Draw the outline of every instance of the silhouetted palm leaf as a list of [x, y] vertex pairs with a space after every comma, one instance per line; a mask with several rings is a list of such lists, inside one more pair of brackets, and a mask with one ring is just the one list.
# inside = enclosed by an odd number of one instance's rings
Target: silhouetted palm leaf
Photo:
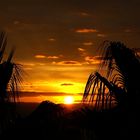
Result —
[[[101, 65], [99, 72], [103, 73], [102, 72], [102, 68], [107, 70], [106, 74], [103, 75], [105, 76], [101, 76], [97, 71], [95, 74], [91, 74], [88, 80], [85, 90], [83, 98], [84, 103], [85, 102], [90, 102], [95, 103], [95, 108], [108, 108], [108, 104], [109, 105], [109, 109], [112, 105], [112, 104], [116, 103], [120, 106], [126, 107], [130, 108], [133, 105], [137, 106], [136, 105], [136, 100], [139, 96], [140, 90], [139, 82], [140, 84], [140, 63], [134, 51], [128, 48], [123, 44], [119, 42], [105, 42], [104, 44], [102, 57], [103, 55], [103, 62]], [[90, 95], [90, 100], [89, 98]]]
[[3, 57], [7, 41], [7, 40], [6, 36], [4, 32], [0, 33], [0, 102], [14, 101], [15, 102], [18, 96], [17, 97], [18, 89], [18, 85], [21, 83], [22, 79], [22, 70], [21, 66], [11, 62], [13, 57], [14, 51], [14, 50], [11, 51], [6, 61], [2, 59], [4, 58]]

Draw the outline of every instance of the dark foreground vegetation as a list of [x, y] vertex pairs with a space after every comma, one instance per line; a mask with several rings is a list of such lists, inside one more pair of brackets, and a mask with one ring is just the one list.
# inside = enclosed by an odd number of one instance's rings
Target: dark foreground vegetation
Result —
[[82, 104], [70, 105], [59, 105], [52, 103], [48, 101], [44, 101], [29, 115], [25, 117], [18, 117], [14, 124], [9, 125], [9, 129], [8, 127], [1, 135], [1, 139], [7, 139], [11, 138], [16, 139], [44, 139], [53, 140], [57, 139], [64, 140], [100, 140], [104, 139], [113, 140], [123, 139], [134, 138], [137, 136], [137, 129], [138, 124], [136, 116], [133, 114], [126, 114], [124, 111], [120, 112], [120, 111], [117, 107], [109, 110], [98, 111], [91, 106], [87, 106]]
[[102, 64], [99, 71], [91, 74], [88, 80], [83, 97], [83, 99], [81, 103], [74, 106], [70, 106], [55, 104], [51, 102], [47, 101], [42, 102], [32, 113], [25, 117], [20, 116], [17, 111], [17, 107], [18, 91], [17, 93], [18, 84], [20, 84], [22, 79], [20, 66], [12, 62], [12, 59], [14, 51], [12, 50], [9, 55], [7, 60], [3, 60], [3, 56], [6, 44], [5, 34], [1, 32], [0, 37], [0, 139], [42, 139], [53, 140], [57, 139], [64, 140], [99, 140], [106, 139], [110, 140], [127, 139], [139, 139], [139, 124], [139, 120], [138, 116], [139, 112], [140, 88], [140, 64], [139, 57], [136, 52], [132, 50], [127, 48], [124, 44], [117, 42], [109, 42], [102, 48], [105, 48], [103, 52], [105, 52], [101, 58]]

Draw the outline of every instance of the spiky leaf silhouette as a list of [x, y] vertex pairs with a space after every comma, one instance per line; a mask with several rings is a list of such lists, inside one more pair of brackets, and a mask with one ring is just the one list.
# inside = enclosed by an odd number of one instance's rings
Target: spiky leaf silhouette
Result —
[[3, 58], [7, 42], [7, 40], [5, 32], [1, 32], [0, 35], [0, 102], [4, 102], [11, 101], [16, 102], [16, 100], [18, 96], [18, 85], [21, 83], [22, 79], [22, 70], [21, 65], [16, 64], [12, 62], [13, 54], [14, 54], [14, 50], [11, 51], [7, 59], [8, 60], [3, 60]]
[[[110, 108], [112, 107], [112, 105], [116, 104], [121, 107], [127, 108], [127, 109], [132, 107], [135, 108], [137, 107], [139, 102], [138, 102], [140, 91], [140, 85], [139, 87], [140, 79], [140, 62], [136, 54], [133, 50], [126, 47], [123, 43], [117, 42], [113, 42], [105, 41], [103, 47], [104, 48], [102, 56], [103, 56], [103, 62], [100, 67], [99, 72], [92, 73], [89, 77], [88, 81], [86, 85], [85, 90], [83, 97], [83, 101], [86, 102], [93, 103], [95, 104], [95, 108], [99, 109]], [[106, 72], [104, 71], [102, 70], [106, 70]]]

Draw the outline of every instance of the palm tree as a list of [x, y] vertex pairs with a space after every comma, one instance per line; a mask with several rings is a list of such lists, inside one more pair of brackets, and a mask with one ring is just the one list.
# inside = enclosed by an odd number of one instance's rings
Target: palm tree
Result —
[[8, 56], [7, 60], [4, 60], [4, 54], [7, 42], [6, 34], [3, 32], [1, 32], [0, 35], [0, 134], [12, 124], [14, 123], [17, 115], [16, 110], [16, 105], [15, 107], [18, 97], [18, 87], [19, 85], [22, 81], [22, 72], [21, 65], [16, 64], [12, 62], [13, 54], [14, 54], [14, 50], [11, 51]]
[[98, 72], [93, 73], [90, 75], [86, 85], [85, 90], [83, 97], [83, 102], [94, 103], [96, 109], [101, 109], [110, 108], [115, 105], [119, 107], [127, 109], [134, 108], [136, 109], [139, 105], [139, 101], [140, 87], [139, 82], [140, 84], [140, 62], [137, 54], [133, 50], [126, 47], [123, 43], [117, 42], [113, 42], [105, 41], [103, 47], [103, 55], [102, 53], [103, 58], [102, 63]]
[[7, 42], [6, 34], [3, 32], [1, 32], [0, 35], [0, 102], [10, 102], [8, 101], [16, 102], [16, 100], [18, 96], [18, 85], [21, 83], [22, 79], [21, 74], [22, 72], [21, 65], [16, 64], [12, 62], [11, 62], [13, 57], [14, 51], [14, 50], [11, 51], [7, 59], [8, 60], [3, 60], [3, 58]]

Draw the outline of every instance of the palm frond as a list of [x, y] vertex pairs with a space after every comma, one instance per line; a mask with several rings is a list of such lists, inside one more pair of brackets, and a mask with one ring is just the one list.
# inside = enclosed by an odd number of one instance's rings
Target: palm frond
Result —
[[19, 97], [19, 89], [23, 81], [23, 76], [24, 72], [22, 68], [22, 65], [13, 64], [14, 68], [13, 67], [13, 71], [9, 84], [10, 98], [10, 99], [13, 103], [14, 102], [18, 101]]
[[140, 63], [136, 56], [134, 51], [126, 47], [123, 43], [117, 42], [113, 42], [105, 41], [103, 44], [102, 54], [103, 58], [103, 61], [100, 67], [99, 72], [103, 73], [102, 72], [102, 70], [106, 70], [106, 74], [104, 71], [103, 75], [105, 76], [102, 76], [97, 72], [93, 74], [93, 72], [89, 78], [85, 88], [85, 93], [84, 91], [83, 99], [84, 101], [93, 102], [95, 101], [95, 107], [99, 109], [99, 104], [102, 104], [102, 108], [107, 107], [108, 101], [111, 105], [112, 102], [117, 102], [117, 104], [121, 105], [126, 103], [127, 101], [127, 104], [131, 104], [130, 101], [132, 97], [131, 95], [133, 92], [133, 97], [135, 97], [136, 93], [140, 92], [140, 88], [138, 84], [140, 81], [140, 72], [139, 74], [140, 68]]
[[7, 44], [7, 40], [5, 32], [1, 32], [0, 35], [0, 64], [3, 58], [4, 52]]
[[23, 79], [22, 80], [22, 75], [23, 71], [21, 65], [18, 65], [12, 62], [12, 60], [14, 53], [14, 49], [12, 49], [8, 56], [7, 60], [6, 60], [2, 62], [1, 62], [3, 58], [5, 47], [6, 49], [7, 40], [5, 32], [1, 32], [3, 33], [0, 33], [0, 102], [4, 102], [11, 101], [15, 102], [18, 96], [17, 92], [18, 90], [18, 88], [21, 83]]
[[[111, 97], [115, 96], [111, 93], [113, 93], [113, 88], [114, 90], [113, 84], [112, 84], [109, 82], [97, 72], [94, 75], [92, 74], [89, 79], [86, 86], [83, 98], [83, 102], [87, 102], [92, 103], [95, 107], [97, 109], [104, 108], [102, 109], [107, 108], [109, 107], [107, 106], [111, 103], [109, 102], [114, 102], [114, 98]], [[109, 91], [107, 93], [107, 89], [108, 87]], [[92, 81], [90, 81], [91, 79], [92, 76]]]

